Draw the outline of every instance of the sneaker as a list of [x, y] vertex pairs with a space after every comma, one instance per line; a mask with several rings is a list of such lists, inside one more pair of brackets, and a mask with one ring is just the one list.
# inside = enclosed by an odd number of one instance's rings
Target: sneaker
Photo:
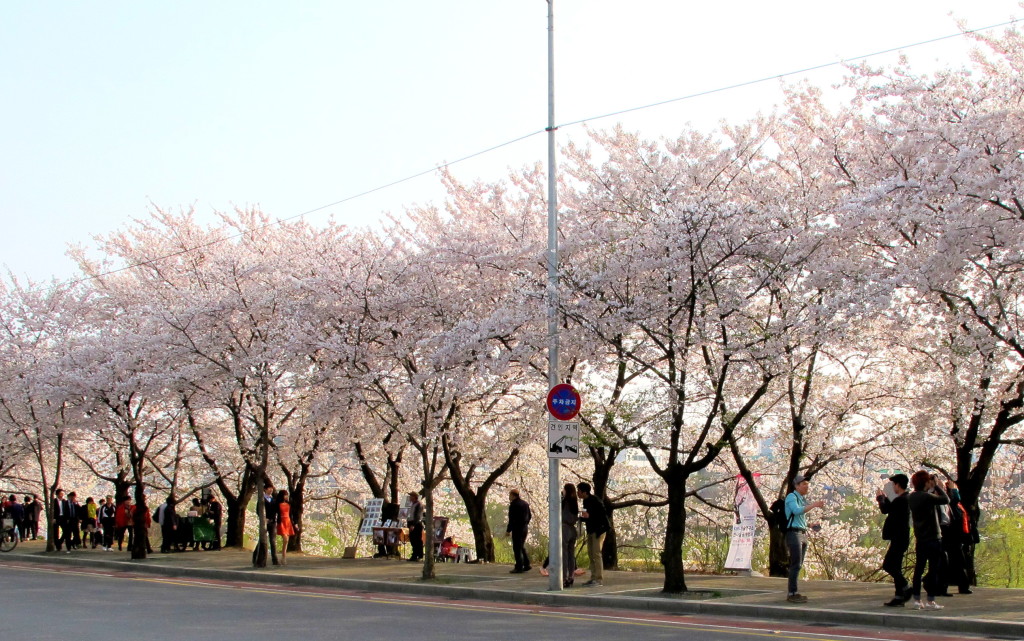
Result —
[[64, 552], [66, 554], [70, 554], [71, 551], [69, 549], [65, 549]]
[[912, 609], [921, 610], [925, 609], [925, 606], [924, 602], [914, 599], [911, 604]]
[[944, 608], [944, 606], [937, 603], [933, 601], [927, 601], [922, 605], [921, 609], [926, 610], [940, 610]]
[[594, 587], [603, 586], [603, 582], [595, 580], [591, 580], [586, 582], [581, 586], [584, 587]]
[[808, 599], [807, 597], [798, 593], [794, 593], [787, 596], [787, 602], [794, 603], [807, 603]]

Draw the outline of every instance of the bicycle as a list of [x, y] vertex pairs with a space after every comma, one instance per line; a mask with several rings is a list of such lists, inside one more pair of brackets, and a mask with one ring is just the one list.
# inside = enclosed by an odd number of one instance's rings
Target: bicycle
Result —
[[19, 541], [19, 536], [14, 523], [14, 519], [10, 518], [4, 518], [0, 520], [0, 552], [9, 552], [14, 550]]

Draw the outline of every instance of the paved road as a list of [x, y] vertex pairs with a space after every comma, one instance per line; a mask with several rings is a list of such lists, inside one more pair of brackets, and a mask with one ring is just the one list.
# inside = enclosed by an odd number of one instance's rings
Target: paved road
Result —
[[680, 616], [431, 599], [302, 587], [268, 587], [254, 584], [162, 578], [120, 572], [86, 571], [55, 567], [0, 563], [0, 639], [29, 639], [63, 641], [136, 641], [141, 638], [175, 641], [310, 641], [331, 640], [388, 641], [407, 639], [419, 641], [564, 641], [567, 637], [595, 641], [620, 641], [625, 638], [682, 641], [750, 641], [770, 638], [802, 641], [944, 641], [943, 637], [930, 634], [788, 626], [745, 620], [720, 620]]

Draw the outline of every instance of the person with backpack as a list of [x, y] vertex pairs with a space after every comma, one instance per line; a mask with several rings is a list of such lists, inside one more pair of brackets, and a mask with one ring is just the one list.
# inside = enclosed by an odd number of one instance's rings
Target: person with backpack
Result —
[[809, 477], [799, 473], [793, 480], [793, 491], [787, 495], [785, 503], [786, 533], [786, 542], [790, 560], [789, 564], [787, 601], [791, 603], [804, 603], [808, 601], [807, 597], [798, 592], [797, 580], [802, 567], [807, 547], [806, 533], [808, 528], [806, 513], [812, 510], [825, 506], [825, 500], [819, 500], [807, 502], [806, 497], [809, 491]]
[[966, 552], [965, 547], [971, 543], [971, 532], [969, 518], [961, 503], [959, 491], [956, 483], [950, 480], [945, 483], [945, 488], [950, 501], [948, 508], [950, 517], [948, 522], [943, 522], [940, 518], [940, 527], [942, 544], [946, 562], [944, 566], [945, 571], [942, 584], [946, 589], [940, 592], [938, 596], [948, 596], [948, 586], [957, 585], [959, 594], [972, 594], [970, 587], [970, 579], [967, 571]]
[[910, 543], [910, 511], [907, 495], [909, 480], [905, 474], [897, 474], [889, 477], [895, 497], [890, 499], [884, 490], [879, 490], [876, 499], [880, 511], [887, 515], [882, 527], [882, 539], [890, 542], [881, 568], [893, 578], [895, 590], [895, 597], [883, 605], [891, 607], [902, 607], [910, 597], [912, 591], [908, 580], [903, 574], [903, 561]]

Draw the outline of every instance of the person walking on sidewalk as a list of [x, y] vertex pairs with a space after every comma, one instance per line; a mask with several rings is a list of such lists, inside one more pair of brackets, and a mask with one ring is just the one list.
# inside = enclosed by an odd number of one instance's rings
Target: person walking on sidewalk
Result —
[[884, 490], [879, 490], [876, 497], [880, 511], [887, 515], [882, 528], [882, 539], [890, 542], [881, 568], [894, 579], [895, 597], [883, 605], [891, 607], [902, 607], [912, 594], [909, 582], [903, 574], [903, 559], [909, 547], [910, 531], [910, 511], [907, 495], [909, 480], [905, 474], [897, 474], [889, 477], [895, 497], [890, 500]]
[[70, 528], [70, 508], [63, 489], [59, 488], [55, 490], [55, 495], [51, 505], [51, 510], [54, 530], [53, 535], [55, 542], [55, 550], [60, 551], [63, 544], [65, 553], [70, 553], [72, 542]]
[[528, 533], [528, 525], [532, 517], [532, 513], [529, 504], [521, 498], [519, 489], [511, 489], [509, 493], [508, 523], [506, 533], [511, 536], [511, 542], [516, 565], [509, 573], [521, 573], [528, 572], [531, 568], [530, 560], [525, 548], [525, 544]]
[[115, 535], [116, 521], [116, 508], [112, 496], [108, 495], [100, 504], [99, 515], [99, 520], [102, 531], [102, 549], [105, 551], [112, 551], [112, 547]]
[[[916, 561], [913, 578], [913, 608], [925, 610], [939, 610], [944, 607], [935, 602], [934, 598], [941, 590], [939, 574], [943, 565], [942, 558], [943, 554], [938, 513], [937, 508], [949, 504], [949, 499], [936, 477], [924, 470], [920, 470], [910, 477], [914, 490], [908, 497], [916, 543]], [[925, 602], [921, 600], [922, 582], [928, 598]], [[923, 573], [927, 564], [927, 574]]]
[[794, 490], [787, 495], [785, 503], [785, 514], [789, 526], [786, 532], [786, 542], [790, 559], [789, 564], [787, 601], [793, 603], [804, 603], [808, 601], [807, 597], [798, 592], [798, 577], [802, 567], [806, 552], [807, 544], [806, 532], [808, 527], [806, 513], [811, 510], [823, 507], [826, 503], [822, 500], [807, 502], [806, 497], [809, 491], [809, 477], [799, 473], [793, 480]]
[[27, 533], [33, 541], [38, 537], [38, 533], [39, 521], [42, 515], [42, 502], [38, 494], [34, 494], [31, 498], [27, 496], [25, 501], [26, 509], [26, 517]]
[[591, 579], [582, 585], [584, 587], [593, 587], [603, 585], [603, 542], [610, 528], [609, 522], [603, 501], [591, 494], [592, 489], [590, 483], [582, 482], [577, 485], [577, 493], [582, 502], [583, 510], [580, 515], [586, 525], [588, 553], [590, 560]]

